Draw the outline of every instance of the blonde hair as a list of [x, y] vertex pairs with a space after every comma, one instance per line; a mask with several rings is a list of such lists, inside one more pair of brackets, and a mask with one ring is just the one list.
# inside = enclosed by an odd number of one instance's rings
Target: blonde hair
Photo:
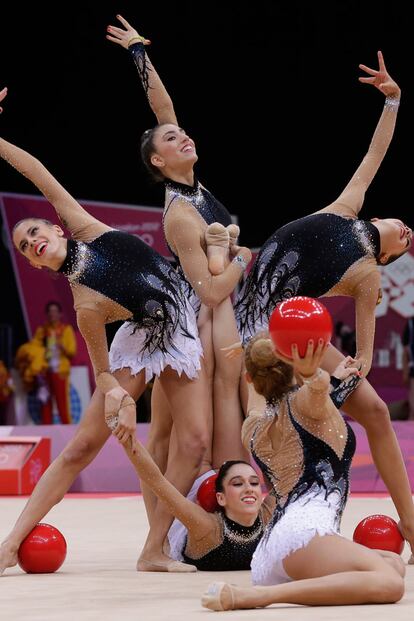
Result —
[[253, 337], [249, 342], [245, 351], [245, 362], [246, 368], [252, 380], [256, 392], [264, 396], [267, 401], [275, 401], [279, 399], [290, 390], [293, 379], [293, 367], [277, 358], [270, 336], [268, 332], [260, 332]]

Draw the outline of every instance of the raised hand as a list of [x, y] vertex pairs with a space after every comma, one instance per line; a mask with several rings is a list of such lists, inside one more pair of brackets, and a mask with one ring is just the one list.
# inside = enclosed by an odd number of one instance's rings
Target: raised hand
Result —
[[[8, 93], [7, 87], [4, 87], [0, 92], [0, 103], [7, 95], [7, 91]], [[0, 108], [0, 113], [4, 112], [3, 111], [3, 109], [1, 106]]]
[[370, 68], [363, 64], [359, 64], [359, 68], [369, 74], [372, 77], [359, 77], [360, 82], [372, 85], [382, 92], [387, 97], [399, 98], [401, 91], [398, 85], [391, 77], [387, 71], [382, 52], [378, 50], [377, 54], [379, 67], [377, 70]]
[[134, 43], [142, 42], [144, 45], [148, 45], [152, 42], [141, 35], [120, 15], [116, 15], [117, 19], [120, 21], [124, 28], [124, 29], [115, 26], [109, 25], [107, 28], [107, 33], [106, 38], [111, 41], [120, 45], [126, 49]]

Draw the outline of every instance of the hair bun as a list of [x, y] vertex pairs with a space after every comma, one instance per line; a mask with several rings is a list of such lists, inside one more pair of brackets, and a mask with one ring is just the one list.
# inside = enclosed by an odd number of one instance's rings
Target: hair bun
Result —
[[272, 342], [269, 338], [259, 338], [252, 345], [250, 354], [252, 362], [260, 368], [264, 368], [273, 366], [277, 362], [277, 358], [275, 354], [274, 349]]

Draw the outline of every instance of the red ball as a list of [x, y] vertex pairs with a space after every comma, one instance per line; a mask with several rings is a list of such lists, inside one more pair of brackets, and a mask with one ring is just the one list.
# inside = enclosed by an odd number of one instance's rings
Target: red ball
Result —
[[219, 505], [217, 501], [215, 483], [218, 475], [219, 474], [215, 473], [204, 480], [199, 487], [197, 494], [197, 500], [200, 505], [204, 509], [209, 512], [214, 512], [219, 510]]
[[61, 566], [66, 558], [67, 548], [66, 540], [60, 531], [52, 525], [44, 523], [38, 523], [22, 542], [18, 551], [18, 565], [27, 573], [52, 573], [58, 570]]
[[287, 357], [292, 358], [291, 348], [293, 344], [297, 344], [300, 357], [305, 357], [308, 341], [312, 338], [316, 349], [319, 339], [329, 343], [333, 330], [333, 324], [331, 316], [328, 310], [319, 300], [304, 296], [296, 296], [281, 302], [274, 310], [270, 318], [269, 325], [270, 335], [277, 351]]
[[353, 541], [372, 549], [378, 549], [391, 551], [400, 554], [403, 552], [405, 541], [399, 529], [396, 521], [387, 515], [379, 514], [374, 514], [367, 517], [358, 523], [353, 534]]

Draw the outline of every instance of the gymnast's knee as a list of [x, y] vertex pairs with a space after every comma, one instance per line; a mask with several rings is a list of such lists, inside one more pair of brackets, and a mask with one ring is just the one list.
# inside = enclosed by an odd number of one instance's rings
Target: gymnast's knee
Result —
[[364, 427], [367, 431], [370, 430], [382, 433], [388, 429], [392, 428], [391, 420], [389, 410], [385, 402], [380, 397], [376, 397], [371, 403], [370, 406], [361, 411], [358, 420]]
[[84, 436], [73, 439], [62, 452], [60, 457], [64, 466], [70, 468], [82, 468], [92, 461], [100, 447], [96, 447], [96, 442], [91, 438]]
[[181, 455], [185, 455], [194, 463], [195, 467], [200, 465], [207, 450], [208, 446], [208, 434], [200, 431], [192, 433], [177, 435], [178, 445], [179, 451]]

